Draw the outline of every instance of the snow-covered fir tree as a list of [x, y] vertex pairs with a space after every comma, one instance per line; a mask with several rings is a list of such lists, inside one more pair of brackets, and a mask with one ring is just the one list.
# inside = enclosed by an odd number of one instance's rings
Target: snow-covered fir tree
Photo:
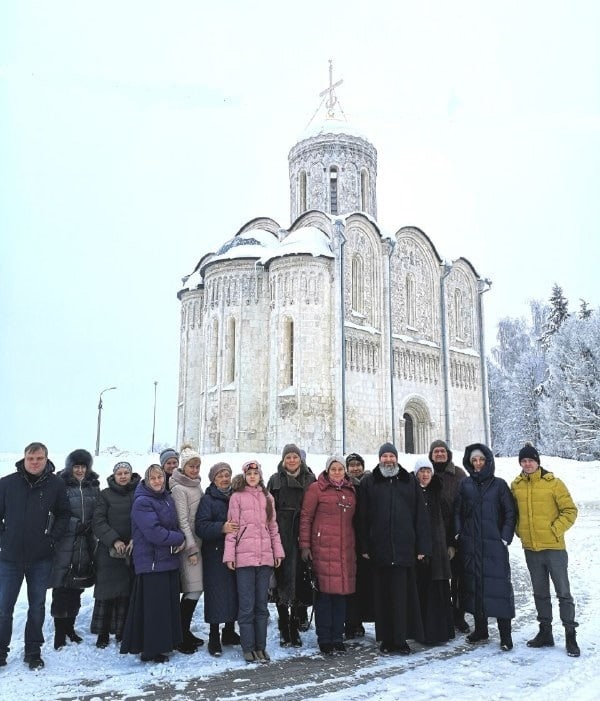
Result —
[[568, 302], [564, 295], [562, 287], [555, 283], [553, 287], [551, 296], [549, 300], [550, 305], [550, 309], [541, 338], [542, 345], [546, 351], [550, 344], [552, 336], [558, 331], [565, 320], [569, 317]]

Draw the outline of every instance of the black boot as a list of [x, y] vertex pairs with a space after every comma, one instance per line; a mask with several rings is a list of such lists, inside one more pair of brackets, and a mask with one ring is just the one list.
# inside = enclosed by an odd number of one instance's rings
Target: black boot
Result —
[[107, 633], [102, 633], [98, 635], [96, 643], [96, 647], [102, 649], [106, 648], [108, 646], [109, 642], [109, 634]]
[[575, 630], [574, 628], [568, 629], [565, 628], [566, 650], [569, 657], [580, 657], [580, 649], [577, 643]]
[[284, 647], [288, 647], [291, 642], [289, 627], [290, 619], [288, 606], [280, 604], [277, 604], [278, 618], [278, 624], [280, 635], [280, 646]]
[[289, 630], [290, 642], [292, 646], [297, 648], [302, 647], [302, 641], [299, 634], [299, 622], [298, 618], [293, 614], [290, 619]]
[[57, 650], [65, 646], [66, 644], [66, 618], [54, 618], [55, 633], [54, 638], [54, 649]]
[[466, 640], [470, 643], [474, 643], [483, 641], [488, 640], [489, 636], [487, 618], [484, 617], [480, 618], [479, 617], [475, 619], [475, 629], [471, 634], [466, 636]]
[[218, 624], [211, 624], [210, 628], [208, 644], [208, 651], [210, 655], [218, 657], [222, 655], [222, 650]]
[[511, 633], [511, 619], [498, 618], [497, 620], [500, 637], [500, 646], [503, 651], [509, 651], [513, 649], [513, 645]]
[[456, 629], [463, 633], [470, 633], [470, 628], [469, 624], [465, 621], [465, 614], [464, 610], [455, 608], [453, 612], [454, 625]]
[[204, 644], [203, 640], [193, 635], [190, 630], [191, 621], [197, 604], [197, 600], [182, 597], [180, 604], [180, 613], [183, 638], [182, 642], [177, 646], [177, 650], [184, 654], [191, 654], [195, 652], [199, 646]]
[[239, 634], [235, 632], [234, 626], [234, 622], [229, 622], [224, 625], [221, 637], [221, 642], [223, 646], [232, 645], [240, 645], [240, 638]]
[[539, 630], [535, 637], [530, 640], [526, 643], [528, 647], [534, 648], [551, 647], [555, 645], [554, 641], [551, 624], [547, 623], [540, 623]]
[[83, 638], [75, 632], [74, 627], [76, 617], [73, 616], [63, 620], [67, 621], [66, 622], [66, 626], [65, 631], [68, 638], [73, 642], [78, 644], [82, 642]]
[[299, 631], [304, 632], [309, 631], [310, 624], [308, 616], [307, 606], [303, 605], [299, 605], [296, 610], [298, 621], [298, 625]]

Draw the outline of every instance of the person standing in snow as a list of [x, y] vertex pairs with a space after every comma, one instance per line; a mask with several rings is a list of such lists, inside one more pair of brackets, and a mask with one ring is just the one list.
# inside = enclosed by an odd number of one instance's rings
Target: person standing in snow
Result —
[[461, 583], [461, 597], [465, 610], [473, 614], [475, 622], [475, 630], [466, 637], [469, 643], [488, 641], [488, 616], [496, 617], [500, 636], [500, 646], [503, 651], [512, 650], [511, 619], [515, 617], [514, 595], [512, 586], [508, 547], [513, 540], [516, 517], [515, 503], [507, 483], [495, 475], [495, 464], [492, 452], [486, 445], [476, 443], [465, 448], [463, 464], [470, 476], [461, 482], [455, 504], [455, 529], [459, 553], [463, 566], [463, 575]]
[[565, 484], [552, 473], [542, 468], [539, 454], [535, 447], [528, 442], [519, 452], [519, 461], [521, 472], [512, 483], [511, 487], [518, 509], [516, 532], [521, 540], [532, 584], [539, 625], [539, 631], [535, 637], [527, 642], [527, 647], [538, 648], [554, 646], [552, 627], [552, 603], [550, 593], [550, 578], [559, 602], [559, 613], [565, 632], [567, 655], [578, 658], [581, 652], [576, 640], [575, 605], [571, 594], [568, 573], [568, 558], [564, 534], [575, 522], [578, 511]]
[[175, 450], [171, 448], [167, 448], [160, 453], [159, 458], [160, 465], [165, 474], [165, 487], [167, 491], [170, 489], [170, 479], [173, 472], [179, 466], [179, 453]]
[[58, 650], [66, 645], [66, 638], [79, 644], [83, 639], [75, 632], [74, 625], [81, 606], [81, 595], [84, 589], [95, 584], [95, 569], [94, 558], [97, 542], [92, 529], [92, 521], [95, 507], [100, 493], [98, 475], [92, 471], [93, 457], [87, 450], [77, 449], [68, 455], [65, 462], [65, 467], [57, 476], [65, 481], [71, 515], [66, 535], [57, 543], [51, 578], [52, 594], [51, 614], [55, 624], [54, 648]]
[[266, 663], [271, 659], [266, 649], [268, 617], [268, 595], [270, 579], [274, 568], [278, 569], [285, 556], [280, 537], [275, 513], [274, 500], [264, 485], [261, 467], [257, 461], [251, 460], [242, 465], [242, 475], [237, 475], [233, 482], [233, 493], [229, 502], [228, 521], [239, 524], [239, 531], [226, 533], [223, 561], [236, 574], [239, 610], [238, 619], [244, 661]]
[[6, 666], [12, 634], [14, 609], [24, 578], [27, 583], [28, 612], [24, 635], [25, 639], [24, 660], [32, 671], [45, 667], [41, 655], [41, 647], [44, 642], [43, 630], [46, 594], [50, 581], [55, 544], [61, 540], [67, 529], [70, 512], [65, 483], [53, 474], [56, 468], [48, 458], [48, 448], [40, 442], [32, 442], [24, 450], [24, 457], [16, 463], [16, 472], [0, 479], [0, 667]]

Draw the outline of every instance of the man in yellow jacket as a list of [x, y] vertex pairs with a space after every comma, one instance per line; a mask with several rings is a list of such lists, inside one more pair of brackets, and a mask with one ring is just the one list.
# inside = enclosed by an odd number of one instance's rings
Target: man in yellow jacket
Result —
[[566, 649], [569, 656], [577, 657], [581, 654], [576, 639], [575, 605], [571, 595], [568, 574], [568, 556], [565, 543], [564, 534], [575, 522], [578, 511], [565, 484], [541, 466], [539, 453], [529, 442], [519, 451], [520, 474], [512, 483], [511, 487], [518, 509], [516, 532], [521, 540], [531, 579], [540, 628], [536, 636], [527, 642], [527, 647], [538, 648], [554, 646], [552, 627], [552, 604], [550, 592], [550, 577], [559, 601], [559, 611], [561, 620], [565, 629]]

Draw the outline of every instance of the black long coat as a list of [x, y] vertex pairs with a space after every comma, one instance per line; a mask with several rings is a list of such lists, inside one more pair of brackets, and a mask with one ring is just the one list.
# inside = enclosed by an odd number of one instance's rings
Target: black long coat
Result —
[[139, 474], [134, 473], [130, 482], [125, 485], [117, 485], [113, 474], [107, 478], [108, 488], [103, 489], [96, 504], [92, 524], [94, 536], [99, 540], [96, 552], [96, 583], [94, 591], [94, 598], [102, 600], [108, 600], [123, 596], [129, 596], [133, 579], [133, 571], [129, 559], [115, 558], [109, 555], [110, 548], [118, 539], [128, 544], [131, 539], [131, 511], [135, 490], [141, 479]]
[[275, 500], [276, 516], [285, 557], [280, 567], [275, 570], [275, 576], [277, 584], [277, 603], [289, 605], [302, 603], [308, 605], [312, 604], [313, 596], [312, 591], [303, 578], [304, 568], [300, 555], [298, 542], [300, 513], [305, 490], [317, 479], [303, 461], [297, 478], [290, 476], [280, 461], [277, 473], [271, 476], [266, 487]]
[[438, 475], [434, 474], [427, 488], [421, 488], [426, 505], [430, 523], [432, 539], [432, 551], [430, 563], [432, 580], [447, 580], [451, 578], [450, 562], [447, 545], [448, 537], [446, 531], [446, 520], [444, 519], [445, 505], [442, 498], [442, 481]]
[[[466, 611], [476, 616], [503, 618], [515, 618], [515, 609], [508, 549], [504, 542], [511, 544], [514, 534], [516, 519], [516, 509], [511, 492], [506, 482], [494, 475], [495, 469], [494, 457], [489, 448], [482, 444], [473, 444], [465, 449], [464, 465], [470, 476], [461, 482], [455, 504], [455, 528], [458, 538], [458, 552], [463, 565], [463, 576], [461, 580], [461, 601]], [[469, 461], [470, 454], [476, 448], [484, 453], [486, 464], [479, 473], [475, 472]]]
[[204, 616], [205, 621], [210, 624], [219, 624], [236, 620], [238, 607], [236, 576], [223, 562], [225, 536], [222, 531], [223, 525], [227, 520], [229, 497], [211, 483], [202, 497], [196, 513], [195, 524], [196, 535], [202, 539], [201, 551], [203, 564]]
[[57, 476], [65, 481], [71, 516], [66, 534], [56, 545], [50, 586], [54, 588], [60, 587], [82, 589], [93, 585], [95, 578], [93, 558], [96, 546], [96, 540], [92, 532], [92, 518], [96, 502], [99, 496], [99, 484], [98, 475], [89, 468], [81, 482], [73, 476], [72, 464], [62, 470]]

